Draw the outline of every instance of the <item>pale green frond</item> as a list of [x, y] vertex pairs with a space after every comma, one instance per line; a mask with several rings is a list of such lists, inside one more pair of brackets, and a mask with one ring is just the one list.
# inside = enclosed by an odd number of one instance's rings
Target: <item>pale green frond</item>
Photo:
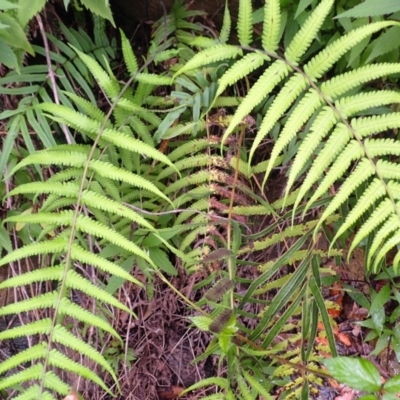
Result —
[[203, 379], [202, 380], [192, 385], [184, 391], [187, 392], [191, 391], [208, 386], [217, 386], [223, 388], [221, 389], [226, 389], [230, 386], [226, 378], [218, 377], [213, 377], [209, 378]]
[[59, 293], [55, 291], [39, 295], [35, 297], [20, 301], [16, 303], [9, 304], [0, 308], [0, 315], [5, 315], [16, 314], [29, 311], [41, 309], [54, 307], [56, 303]]
[[266, 400], [273, 400], [273, 398], [259, 380], [250, 375], [247, 371], [243, 370], [242, 371], [243, 375], [253, 389], [254, 389]]
[[366, 261], [366, 265], [369, 266], [372, 258], [376, 253], [385, 243], [390, 235], [395, 231], [400, 229], [400, 222], [399, 218], [396, 214], [392, 214], [384, 224], [380, 228], [375, 235], [370, 247], [369, 247], [367, 256]]
[[163, 169], [157, 177], [157, 180], [161, 180], [169, 176], [175, 172], [175, 170], [182, 171], [189, 168], [195, 168], [207, 166], [212, 166], [219, 167], [223, 169], [227, 169], [228, 165], [226, 161], [223, 157], [219, 156], [209, 156], [208, 154], [204, 154], [186, 158], [185, 158], [174, 163], [175, 168], [174, 169], [170, 167]]
[[206, 65], [225, 60], [235, 58], [238, 56], [242, 56], [242, 50], [237, 46], [230, 45], [224, 44], [219, 44], [212, 47], [206, 49], [196, 54], [181, 68], [178, 71], [174, 76], [174, 80], [178, 74], [179, 75], [190, 70], [200, 68]]
[[154, 184], [140, 175], [135, 174], [122, 168], [117, 167], [110, 163], [105, 162], [97, 160], [91, 160], [89, 163], [89, 168], [97, 173], [101, 176], [115, 180], [119, 180], [130, 184], [133, 186], [141, 188], [153, 193], [157, 196], [164, 199], [169, 203], [172, 204], [169, 198], [164, 195]]
[[[35, 384], [36, 385], [32, 385], [20, 394], [13, 398], [13, 400], [36, 400], [42, 396], [41, 399], [44, 400], [56, 400], [56, 398], [48, 392], [41, 389], [39, 385]], [[64, 385], [60, 385], [61, 390], [62, 390], [65, 383], [62, 384]]]
[[324, 107], [318, 114], [313, 123], [308, 134], [306, 136], [301, 142], [290, 170], [290, 173], [288, 179], [286, 192], [289, 193], [295, 181], [305, 165], [310, 160], [313, 153], [320, 143], [337, 121], [338, 117], [334, 110], [329, 107]]
[[73, 182], [62, 182], [64, 183], [49, 180], [44, 182], [29, 182], [22, 185], [16, 187], [7, 194], [6, 197], [15, 196], [15, 195], [32, 193], [33, 194], [51, 194], [63, 195], [67, 197], [77, 197], [77, 192], [79, 188], [79, 185]]
[[227, 175], [215, 169], [211, 169], [209, 170], [202, 170], [193, 174], [185, 176], [184, 178], [177, 180], [167, 187], [164, 194], [169, 194], [193, 184], [199, 184], [210, 181], [215, 181], [215, 180], [219, 181], [218, 177], [226, 176]]
[[285, 240], [286, 238], [290, 238], [298, 236], [303, 236], [316, 226], [319, 221], [315, 220], [306, 223], [288, 227], [280, 233], [274, 234], [263, 239], [255, 241], [241, 248], [237, 253], [239, 255], [250, 252], [258, 251], [263, 250], [268, 247], [275, 244]]
[[351, 127], [355, 130], [357, 135], [361, 137], [365, 137], [369, 135], [396, 128], [400, 127], [400, 113], [389, 113], [391, 114], [386, 114], [360, 118], [356, 118], [351, 121]]
[[301, 186], [294, 208], [296, 209], [298, 205], [313, 185], [319, 178], [323, 172], [332, 162], [335, 158], [346, 145], [351, 138], [351, 135], [347, 128], [344, 124], [338, 124], [326, 143], [324, 148], [320, 151]]
[[364, 239], [385, 220], [390, 217], [391, 214], [393, 214], [393, 205], [390, 199], [386, 198], [377, 206], [368, 219], [361, 227], [358, 231], [353, 240], [348, 253], [348, 258], [352, 252], [360, 243]]
[[388, 138], [384, 139], [366, 139], [364, 142], [364, 146], [368, 155], [371, 157], [377, 157], [387, 155], [400, 155], [400, 145], [399, 141], [393, 139]]
[[358, 200], [355, 206], [351, 209], [346, 218], [344, 222], [340, 227], [336, 234], [331, 243], [331, 247], [341, 235], [347, 231], [362, 215], [376, 203], [379, 198], [383, 197], [386, 193], [385, 187], [380, 179], [375, 178], [368, 186], [363, 192], [361, 196]]
[[96, 193], [92, 191], [85, 190], [82, 194], [82, 203], [88, 206], [112, 213], [114, 215], [120, 215], [120, 216], [131, 220], [151, 231], [154, 231], [154, 227], [145, 219], [136, 212], [124, 205], [119, 202], [110, 199], [105, 196]]
[[[392, 237], [383, 244], [380, 250], [375, 256], [375, 258], [372, 267], [372, 271], [375, 273], [379, 272], [378, 271], [378, 267], [380, 263], [384, 258], [390, 250], [399, 245], [400, 241], [400, 230], [397, 230]], [[398, 222], [397, 220], [397, 224], [398, 226]]]
[[236, 382], [237, 382], [240, 393], [243, 397], [244, 400], [253, 400], [255, 399], [252, 395], [245, 381], [241, 375], [240, 374], [236, 374]]
[[53, 336], [54, 341], [72, 349], [89, 358], [105, 369], [113, 378], [117, 383], [117, 379], [114, 372], [102, 354], [101, 354], [95, 349], [90, 345], [81, 339], [77, 337], [70, 332], [64, 327], [58, 324], [54, 327]]
[[97, 286], [96, 286], [73, 270], [69, 270], [67, 274], [66, 284], [68, 288], [79, 290], [83, 293], [92, 297], [102, 302], [107, 303], [124, 311], [136, 317], [134, 313], [115, 298], [103, 289]]
[[157, 86], [161, 86], [165, 85], [168, 86], [172, 85], [173, 81], [171, 77], [158, 74], [156, 74], [141, 72], [142, 73], [139, 73], [135, 76], [135, 80], [141, 83], [149, 85]]
[[52, 226], [52, 225], [57, 226], [67, 226], [71, 225], [74, 213], [72, 210], [64, 210], [58, 213], [47, 213], [41, 212], [34, 214], [22, 214], [10, 217], [6, 220], [13, 222], [25, 223], [34, 224], [44, 224]]
[[[0, 283], [0, 289], [16, 287], [25, 285], [37, 282], [43, 282], [52, 280], [57, 281], [62, 279], [62, 274], [65, 268], [62, 264], [57, 266], [52, 266], [52, 267], [36, 269], [11, 278], [6, 279]], [[1, 338], [1, 332], [0, 335]]]
[[120, 341], [122, 340], [116, 331], [115, 331], [109, 323], [102, 318], [98, 316], [93, 314], [79, 305], [71, 301], [65, 297], [59, 298], [59, 294], [55, 292], [56, 294], [56, 298], [54, 304], [55, 305], [57, 300], [59, 306], [58, 310], [59, 314], [66, 315], [84, 323], [88, 325], [92, 325], [105, 331], [109, 333]]
[[231, 29], [231, 17], [229, 9], [229, 4], [228, 0], [225, 1], [224, 12], [223, 21], [219, 36], [219, 39], [221, 43], [226, 43], [228, 40], [230, 35]]
[[225, 90], [229, 85], [233, 85], [239, 80], [248, 75], [255, 70], [263, 65], [266, 61], [270, 61], [270, 57], [269, 57], [260, 51], [255, 51], [247, 54], [242, 58], [233, 64], [222, 76], [218, 81], [218, 88], [215, 98], [219, 97]]
[[257, 205], [251, 206], [236, 206], [232, 208], [232, 210], [233, 214], [246, 216], [259, 215], [263, 215], [263, 216], [272, 214], [271, 206], [263, 205]]
[[[5, 330], [0, 333], [0, 340], [4, 340], [33, 335], [40, 334], [42, 335], [49, 334], [52, 328], [52, 321], [50, 318], [46, 318], [40, 320], [25, 324], [26, 325], [19, 326]], [[3, 364], [0, 364], [1, 368], [3, 368]]]
[[[64, 91], [63, 93], [70, 98], [92, 119], [102, 124], [106, 122], [106, 114], [96, 105], [89, 101], [83, 98], [78, 96], [74, 93]], [[106, 125], [107, 129], [113, 127], [111, 121], [107, 120]]]
[[365, 93], [361, 93], [354, 95], [342, 98], [335, 102], [335, 105], [338, 111], [344, 116], [348, 117], [367, 109], [384, 105], [390, 105], [396, 103], [400, 103], [400, 93], [389, 90], [384, 91], [374, 91]]
[[282, 116], [305, 88], [306, 88], [308, 83], [304, 76], [296, 72], [289, 80], [280, 91], [269, 108], [260, 126], [251, 148], [249, 158], [249, 164], [251, 164], [252, 159], [256, 150], [261, 142], [272, 129], [276, 123]]
[[0, 258], [0, 266], [9, 264], [10, 263], [21, 259], [39, 255], [54, 254], [60, 253], [64, 251], [68, 243], [68, 241], [63, 237], [57, 237], [52, 240], [44, 241], [30, 244], [17, 249], [3, 257]]
[[71, 250], [71, 259], [94, 266], [101, 270], [123, 279], [131, 282], [142, 287], [142, 283], [136, 279], [117, 264], [113, 262], [109, 261], [102, 257], [97, 254], [90, 252], [86, 250], [77, 244], [73, 243]]
[[399, 23], [392, 21], [381, 21], [362, 26], [349, 32], [348, 34], [341, 37], [329, 45], [314, 57], [305, 65], [304, 70], [307, 75], [315, 79], [320, 78], [327, 70], [331, 68], [334, 63], [344, 54], [365, 38], [380, 30], [393, 25], [399, 25]]
[[76, 52], [81, 59], [86, 65], [100, 86], [111, 100], [114, 100], [119, 94], [120, 90], [120, 86], [117, 80], [114, 75], [109, 76], [110, 71], [106, 72], [95, 59], [86, 54], [85, 54], [72, 46]]
[[263, 49], [267, 51], [274, 52], [278, 49], [280, 36], [279, 38], [281, 26], [281, 21], [280, 0], [268, 0], [264, 6], [264, 19], [263, 24], [262, 43]]
[[252, 33], [253, 29], [252, 22], [252, 0], [239, 0], [239, 7], [237, 27], [239, 43], [243, 46], [251, 45], [252, 40]]
[[322, 0], [320, 3], [311, 14], [294, 37], [285, 52], [285, 58], [291, 62], [296, 64], [301, 58], [307, 50], [312, 42], [316, 37], [319, 30], [330, 11], [335, 0]]
[[337, 97], [362, 84], [388, 75], [400, 73], [400, 63], [383, 63], [379, 64], [368, 65], [337, 76], [321, 84], [321, 91], [330, 98]]
[[193, 154], [202, 150], [206, 148], [215, 146], [220, 143], [219, 138], [215, 136], [211, 136], [208, 138], [203, 138], [190, 141], [181, 145], [171, 152], [168, 156], [171, 162], [175, 162], [181, 158], [189, 154]]
[[237, 109], [231, 121], [222, 138], [222, 143], [224, 143], [229, 135], [258, 104], [262, 102], [275, 87], [288, 73], [290, 69], [287, 64], [280, 60], [273, 63], [262, 75], [251, 88]]
[[130, 240], [126, 238], [119, 233], [108, 227], [84, 215], [79, 214], [76, 223], [76, 227], [79, 231], [87, 233], [106, 240], [111, 243], [113, 243], [118, 246], [137, 255], [147, 261], [151, 265], [155, 267], [153, 262], [143, 250]]
[[[317, 230], [327, 218], [327, 217], [331, 215], [345, 202], [349, 199], [351, 194], [363, 183], [371, 176], [375, 175], [375, 170], [370, 161], [366, 159], [362, 159], [355, 169], [345, 181], [340, 188], [333, 199], [323, 213], [317, 226]], [[334, 164], [326, 177], [327, 183], [335, 179], [334, 174], [339, 173], [338, 169], [336, 169]], [[354, 217], [357, 219], [361, 217], [359, 214]], [[337, 158], [339, 163], [341, 157]], [[346, 150], [342, 153], [346, 155]], [[320, 185], [323, 186], [324, 182]], [[344, 165], [343, 168], [347, 168]]]
[[87, 155], [77, 152], [57, 152], [57, 153], [47, 150], [41, 150], [29, 155], [20, 161], [12, 170], [10, 174], [11, 175], [15, 174], [15, 172], [28, 165], [32, 164], [36, 164], [51, 165], [51, 164], [68, 166], [75, 167], [83, 167], [87, 159]]
[[27, 368], [22, 371], [7, 377], [7, 379], [0, 380], [0, 390], [6, 389], [22, 383], [28, 381], [35, 380], [39, 380], [43, 373], [44, 368], [41, 363], [37, 363], [32, 366]]
[[382, 178], [387, 179], [393, 179], [400, 180], [400, 167], [398, 163], [395, 163], [391, 162], [381, 159], [379, 159], [376, 163], [376, 168]]
[[121, 44], [124, 61], [130, 76], [132, 76], [138, 71], [139, 67], [135, 56], [133, 52], [132, 47], [129, 41], [125, 35], [122, 29], [120, 29], [121, 40]]
[[46, 345], [41, 343], [33, 346], [14, 355], [1, 362], [0, 367], [0, 374], [2, 375], [7, 372], [27, 362], [43, 358], [46, 356]]
[[[45, 387], [58, 393], [62, 395], [62, 396], [66, 396], [70, 393], [71, 387], [60, 379], [53, 371], [47, 371], [44, 377], [43, 383], [44, 387]], [[40, 398], [44, 400], [45, 396], [43, 396]]]
[[49, 358], [48, 360], [49, 364], [65, 371], [69, 371], [95, 383], [108, 393], [112, 395], [112, 393], [105, 384], [98, 376], [98, 375], [86, 367], [72, 360], [61, 353], [57, 349], [52, 349], [49, 353]]
[[[303, 98], [299, 103], [291, 114], [275, 144], [271, 153], [270, 160], [273, 164], [283, 150], [296, 135], [303, 125], [312, 115], [318, 107], [322, 104], [322, 100], [317, 92], [312, 88]], [[264, 181], [265, 182], [269, 175], [272, 169], [272, 164], [271, 164], [265, 174]], [[251, 154], [253, 154], [256, 149], [252, 145]]]

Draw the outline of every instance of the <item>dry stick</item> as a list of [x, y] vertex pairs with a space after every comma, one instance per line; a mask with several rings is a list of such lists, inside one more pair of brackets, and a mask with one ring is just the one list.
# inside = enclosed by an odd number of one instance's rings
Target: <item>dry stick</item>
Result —
[[[52, 64], [50, 56], [50, 51], [48, 43], [46, 34], [41, 16], [39, 13], [36, 17], [40, 30], [42, 36], [45, 49], [45, 53], [46, 61], [48, 69], [48, 75], [50, 79], [53, 92], [54, 100], [57, 105], [60, 105], [60, 102], [56, 84], [54, 72], [52, 68]], [[72, 144], [71, 135], [68, 128], [65, 124], [60, 124], [65, 136], [66, 140], [68, 144]]]

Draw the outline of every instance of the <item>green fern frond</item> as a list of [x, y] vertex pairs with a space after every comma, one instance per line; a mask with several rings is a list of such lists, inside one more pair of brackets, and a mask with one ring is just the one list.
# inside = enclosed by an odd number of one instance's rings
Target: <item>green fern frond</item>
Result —
[[[113, 378], [116, 383], [118, 381], [114, 372], [102, 354], [101, 354], [91, 346], [87, 343], [82, 340], [83, 339], [78, 338], [71, 333], [64, 327], [60, 325], [55, 325], [53, 333], [54, 337], [54, 341], [58, 343], [68, 347], [85, 356], [92, 360], [105, 369]], [[122, 340], [117, 336], [121, 342], [122, 344]]]
[[245, 56], [238, 61], [233, 64], [223, 75], [218, 81], [218, 88], [215, 98], [219, 97], [225, 90], [229, 85], [232, 85], [255, 70], [263, 65], [266, 61], [270, 61], [270, 57], [269, 57], [260, 51], [255, 51], [245, 55]]
[[283, 78], [289, 73], [290, 69], [283, 61], [278, 60], [271, 65], [256, 82], [252, 87], [237, 109], [229, 125], [222, 138], [222, 144], [226, 141], [227, 137], [231, 134], [238, 124], [240, 124], [247, 115], [264, 99], [268, 96], [268, 95]]
[[247, 371], [243, 370], [242, 371], [243, 375], [253, 389], [254, 389], [266, 400], [272, 400], [273, 398], [263, 385], [257, 379], [250, 375]]
[[394, 21], [381, 21], [365, 25], [357, 29], [350, 31], [347, 35], [343, 36], [332, 43], [310, 60], [304, 67], [304, 72], [309, 76], [315, 79], [319, 78], [344, 54], [362, 40], [374, 33], [387, 27], [395, 25], [399, 25], [399, 23]]
[[20, 372], [12, 375], [0, 381], [0, 390], [6, 389], [22, 383], [27, 381], [36, 380], [40, 379], [44, 369], [44, 366], [40, 363], [36, 363], [35, 365], [31, 366]]
[[331, 246], [335, 243], [337, 239], [353, 225], [360, 217], [364, 215], [366, 211], [376, 204], [379, 198], [383, 197], [386, 193], [385, 188], [380, 179], [375, 178], [368, 186], [363, 192], [357, 203], [347, 216], [344, 222], [340, 227], [337, 232], [332, 241]]
[[[269, 108], [261, 124], [250, 151], [249, 160], [250, 165], [254, 155], [254, 154], [261, 142], [272, 129], [281, 116], [285, 113], [290, 106], [307, 86], [307, 81], [300, 73], [296, 73], [283, 87]], [[280, 151], [277, 142], [274, 148], [273, 154], [279, 155]], [[287, 143], [289, 138], [285, 140], [281, 139], [283, 148]], [[274, 159], [275, 155], [273, 155]]]
[[239, 0], [239, 7], [237, 27], [239, 41], [242, 46], [246, 46], [250, 44], [252, 40], [252, 29], [253, 31], [252, 22], [252, 4], [251, 0]]
[[125, 64], [130, 75], [133, 76], [138, 71], [139, 67], [135, 56], [132, 50], [132, 48], [129, 41], [126, 37], [122, 29], [120, 29], [122, 51]]
[[[25, 285], [37, 282], [42, 282], [54, 280], [55, 281], [61, 280], [62, 276], [65, 266], [60, 265], [50, 267], [38, 269], [7, 279], [0, 283], [0, 289], [16, 287]], [[0, 335], [1, 338], [1, 332]]]
[[111, 75], [110, 71], [106, 72], [95, 59], [80, 51], [72, 46], [71, 46], [76, 52], [82, 61], [84, 62], [95, 78], [100, 86], [111, 100], [116, 99], [119, 94], [120, 90], [120, 86], [117, 80], [114, 75]]
[[313, 12], [308, 18], [294, 37], [285, 52], [285, 58], [289, 61], [296, 64], [304, 54], [316, 36], [326, 17], [330, 11], [335, 0], [322, 0]]
[[393, 205], [390, 199], [386, 198], [377, 206], [368, 219], [360, 228], [355, 236], [349, 249], [349, 253], [350, 255], [357, 245], [364, 239], [385, 220], [390, 217], [393, 212]]
[[279, 45], [281, 23], [280, 0], [271, 0], [267, 1], [264, 7], [264, 19], [263, 24], [262, 43], [263, 49], [270, 52], [276, 52]]
[[88, 368], [72, 360], [66, 356], [55, 349], [52, 349], [49, 354], [49, 365], [54, 366], [63, 370], [71, 372], [80, 376], [95, 383], [112, 396], [112, 393], [102, 380], [92, 371]]
[[44, 241], [30, 244], [15, 250], [0, 259], [0, 266], [9, 264], [10, 263], [21, 259], [39, 255], [54, 254], [58, 254], [64, 251], [68, 243], [64, 237], [57, 237], [52, 240]]
[[123, 269], [118, 265], [98, 255], [88, 251], [84, 249], [80, 246], [74, 242], [71, 249], [71, 259], [94, 266], [105, 272], [107, 272], [115, 276], [119, 277], [123, 279], [131, 282], [137, 285], [141, 286], [143, 285], [130, 274]]
[[175, 74], [174, 78], [178, 75], [191, 70], [195, 69], [217, 62], [237, 57], [242, 55], [242, 51], [239, 47], [231, 45], [221, 44], [206, 49], [198, 53], [193, 57]]

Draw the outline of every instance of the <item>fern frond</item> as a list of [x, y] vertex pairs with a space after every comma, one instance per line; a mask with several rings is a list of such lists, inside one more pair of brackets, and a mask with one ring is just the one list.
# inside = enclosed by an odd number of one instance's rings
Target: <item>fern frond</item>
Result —
[[[355, 169], [345, 181], [342, 185], [339, 191], [323, 213], [317, 228], [324, 222], [327, 217], [335, 212], [350, 196], [353, 191], [375, 173], [375, 170], [367, 158], [359, 162], [359, 163]], [[310, 199], [310, 203], [320, 196], [324, 189], [331, 186], [337, 176], [341, 176], [341, 173], [345, 171], [351, 163], [352, 159], [351, 157], [356, 158], [360, 154], [358, 146], [355, 146], [355, 156], [344, 150], [343, 152], [338, 158], [326, 177], [319, 187], [316, 193], [318, 192], [318, 197], [314, 196]], [[347, 160], [349, 164], [340, 164]]]
[[326, 17], [330, 11], [335, 0], [322, 0], [302, 26], [299, 32], [296, 33], [285, 53], [285, 58], [289, 61], [296, 64], [304, 54], [316, 36]]
[[257, 105], [261, 103], [282, 79], [289, 73], [290, 69], [283, 61], [278, 60], [273, 63], [261, 76], [252, 87], [237, 109], [229, 125], [222, 138], [222, 143], [225, 143], [227, 137], [231, 134], [238, 124], [240, 124], [243, 120]]
[[0, 390], [6, 389], [15, 385], [17, 385], [27, 381], [35, 380], [39, 380], [45, 367], [40, 363], [36, 363], [35, 365], [31, 366], [20, 372], [12, 375], [0, 381]]
[[399, 23], [394, 21], [381, 21], [362, 26], [349, 32], [347, 35], [343, 36], [332, 43], [310, 60], [304, 67], [304, 72], [309, 76], [315, 79], [319, 78], [344, 54], [358, 43], [365, 38], [378, 31], [390, 26], [399, 25]]
[[393, 205], [390, 199], [386, 198], [378, 205], [365, 223], [361, 227], [355, 236], [349, 249], [349, 254], [351, 254], [355, 247], [366, 237], [375, 229], [386, 219], [393, 213]]
[[102, 380], [92, 371], [88, 368], [72, 360], [61, 353], [57, 349], [52, 349], [49, 354], [49, 365], [54, 366], [63, 370], [71, 372], [80, 376], [95, 383], [112, 396], [112, 393]]
[[0, 266], [5, 265], [18, 260], [34, 256], [50, 254], [58, 254], [64, 251], [68, 243], [64, 237], [57, 237], [52, 240], [44, 241], [30, 244], [15, 250], [0, 259]]
[[368, 186], [364, 191], [357, 203], [347, 216], [343, 224], [341, 225], [333, 239], [330, 248], [335, 243], [338, 238], [345, 232], [370, 208], [375, 204], [379, 198], [383, 197], [386, 193], [385, 188], [380, 179], [375, 178]]
[[76, 52], [82, 61], [84, 62], [95, 78], [100, 86], [111, 100], [116, 99], [120, 91], [120, 87], [117, 79], [112, 75], [110, 70], [106, 73], [97, 61], [93, 58], [75, 48], [71, 46]]
[[174, 78], [178, 75], [190, 70], [194, 69], [199, 68], [212, 63], [237, 57], [242, 55], [242, 50], [237, 46], [222, 44], [217, 45], [206, 49], [198, 53], [193, 57], [181, 68], [178, 71], [175, 75]]
[[274, 52], [278, 49], [279, 43], [279, 37], [281, 24], [280, 0], [271, 0], [266, 2], [264, 6], [264, 19], [263, 24], [262, 43], [263, 49], [270, 52]]
[[122, 51], [125, 64], [130, 75], [132, 76], [138, 71], [139, 67], [135, 56], [132, 50], [132, 48], [129, 41], [126, 37], [122, 29], [120, 29]]
[[[251, 148], [249, 158], [249, 164], [251, 164], [252, 158], [260, 143], [271, 130], [279, 119], [307, 86], [307, 81], [301, 74], [297, 73], [289, 79], [289, 80], [280, 91], [269, 108], [260, 126]], [[279, 138], [278, 141], [274, 148], [276, 154], [279, 155], [280, 151], [278, 146]], [[281, 139], [283, 143], [287, 142], [287, 138], [285, 141]]]
[[[80, 339], [75, 336], [71, 333], [64, 327], [60, 325], [55, 325], [53, 333], [54, 337], [54, 341], [65, 346], [70, 348], [89, 358], [105, 369], [113, 378], [116, 383], [118, 381], [114, 372], [108, 363], [105, 359], [100, 353], [87, 343]], [[122, 340], [117, 336], [121, 342], [122, 344]]]
[[239, 0], [239, 7], [237, 27], [239, 41], [242, 46], [246, 46], [250, 44], [252, 40], [252, 29], [253, 31], [252, 22], [252, 4], [251, 0]]
[[245, 55], [245, 56], [238, 61], [233, 64], [223, 75], [218, 81], [218, 88], [215, 98], [219, 97], [225, 90], [229, 85], [233, 85], [239, 80], [248, 75], [255, 70], [263, 65], [266, 61], [270, 61], [270, 57], [269, 57], [260, 51], [255, 51]]
[[131, 282], [142, 287], [142, 283], [136, 279], [117, 264], [107, 260], [106, 259], [86, 250], [77, 244], [73, 243], [71, 250], [71, 258], [82, 263], [92, 265], [98, 268], [103, 271]]

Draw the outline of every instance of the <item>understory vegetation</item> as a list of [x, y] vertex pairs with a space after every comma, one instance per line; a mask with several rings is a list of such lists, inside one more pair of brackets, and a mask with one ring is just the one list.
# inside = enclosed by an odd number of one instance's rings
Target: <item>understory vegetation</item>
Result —
[[[202, 11], [191, 9], [182, 1], [176, 1], [170, 12], [153, 24], [145, 49], [121, 29], [117, 29], [107, 2], [85, 0], [86, 13], [75, 3], [75, 19], [70, 25], [62, 23], [53, 3], [0, 0], [0, 120], [2, 124], [0, 167], [2, 201], [0, 235], [0, 399], [169, 399], [173, 398], [232, 399], [322, 398], [331, 377], [363, 394], [365, 399], [395, 399], [400, 391], [400, 375], [373, 365], [380, 353], [400, 364], [400, 292], [398, 287], [400, 228], [400, 89], [400, 6], [394, 2], [311, 0], [293, 2], [269, 0], [259, 8], [249, 0], [240, 0], [238, 11], [226, 4], [221, 27], [215, 28]], [[355, 349], [354, 341], [371, 346], [367, 354]], [[344, 318], [351, 326], [351, 334], [344, 333], [339, 327]]]

